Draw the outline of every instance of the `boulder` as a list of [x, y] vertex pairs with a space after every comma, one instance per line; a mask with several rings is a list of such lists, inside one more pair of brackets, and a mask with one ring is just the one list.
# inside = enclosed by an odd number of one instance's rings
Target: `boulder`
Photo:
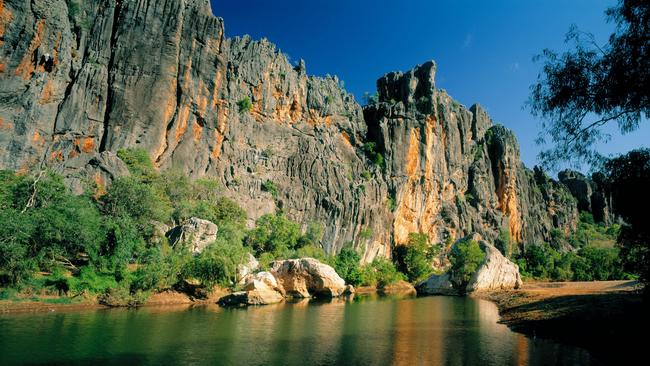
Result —
[[268, 272], [261, 272], [254, 275], [251, 275], [246, 284], [243, 291], [234, 293], [221, 299], [219, 303], [226, 306], [259, 305], [265, 305], [277, 303], [283, 300], [283, 295], [278, 287], [278, 284], [274, 276]]
[[448, 272], [443, 274], [435, 274], [431, 276], [417, 285], [417, 290], [419, 294], [433, 295], [456, 295], [478, 291], [488, 291], [506, 289], [518, 289], [522, 284], [518, 266], [503, 256], [499, 250], [491, 244], [484, 241], [481, 236], [477, 234], [473, 234], [461, 240], [476, 240], [485, 254], [483, 263], [480, 265], [467, 284], [463, 287], [459, 280], [454, 278], [453, 274]]
[[253, 272], [259, 268], [259, 263], [253, 255], [249, 253], [247, 262], [238, 266], [237, 269], [239, 284], [244, 284], [252, 276]]
[[485, 253], [485, 259], [483, 263], [472, 277], [465, 289], [466, 293], [477, 291], [485, 291], [505, 289], [518, 289], [522, 284], [518, 266], [503, 256], [499, 250], [494, 246], [483, 241], [479, 241], [479, 244]]
[[439, 274], [433, 274], [427, 279], [419, 283], [416, 287], [418, 294], [425, 295], [458, 295], [459, 291], [454, 287], [451, 281], [449, 273]]
[[306, 298], [311, 296], [334, 297], [340, 296], [346, 289], [345, 282], [335, 271], [331, 266], [324, 264], [313, 258], [303, 258], [301, 259], [292, 259], [272, 262], [270, 271], [278, 281], [279, 286], [283, 288], [287, 296], [302, 298]]
[[205, 248], [216, 240], [218, 229], [217, 225], [207, 220], [192, 217], [183, 224], [168, 231], [166, 235], [171, 246], [182, 245], [187, 246], [194, 255], [201, 253]]

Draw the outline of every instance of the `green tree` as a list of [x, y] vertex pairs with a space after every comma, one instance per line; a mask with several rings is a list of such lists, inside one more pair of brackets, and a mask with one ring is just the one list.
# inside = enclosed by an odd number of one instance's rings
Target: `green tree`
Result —
[[291, 251], [295, 249], [301, 235], [300, 226], [296, 223], [288, 219], [283, 214], [267, 214], [259, 218], [256, 223], [256, 227], [249, 232], [245, 240], [246, 245], [253, 249], [257, 255], [265, 252], [273, 254], [277, 258], [283, 257], [287, 258], [291, 256]]
[[431, 262], [435, 254], [435, 252], [430, 242], [427, 234], [423, 233], [410, 233], [408, 236], [408, 242], [404, 245], [397, 246], [394, 251], [394, 257], [396, 264], [398, 270], [406, 275], [410, 282], [417, 282], [427, 277], [432, 271]]
[[574, 43], [575, 49], [561, 55], [547, 49], [537, 58], [545, 60], [537, 84], [532, 86], [529, 104], [534, 115], [544, 118], [543, 129], [539, 137], [539, 142], [553, 141], [553, 147], [541, 153], [540, 158], [546, 166], [555, 167], [560, 162], [594, 162], [599, 156], [594, 147], [609, 136], [602, 130], [605, 125], [616, 123], [621, 133], [627, 133], [637, 129], [644, 118], [650, 118], [650, 3], [645, 0], [619, 0], [618, 5], [606, 11], [607, 19], [616, 23], [616, 30], [605, 45], [598, 45], [592, 35], [572, 27], [567, 35], [566, 40]]
[[465, 288], [473, 275], [484, 261], [485, 254], [478, 244], [475, 240], [463, 240], [465, 241], [460, 241], [453, 246], [449, 256], [449, 260], [451, 264], [451, 269], [452, 277], [459, 288]]
[[361, 274], [360, 263], [361, 257], [350, 245], [343, 248], [340, 253], [336, 257], [334, 267], [336, 271], [345, 281], [347, 283], [357, 286], [361, 284]]

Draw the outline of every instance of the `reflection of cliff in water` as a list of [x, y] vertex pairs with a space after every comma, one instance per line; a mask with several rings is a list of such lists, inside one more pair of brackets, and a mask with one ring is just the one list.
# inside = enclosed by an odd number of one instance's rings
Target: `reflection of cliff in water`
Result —
[[56, 314], [0, 315], [0, 325], [4, 332], [0, 339], [0, 363], [4, 365], [23, 364], [67, 364], [74, 363], [111, 364], [211, 364], [242, 365], [257, 364], [308, 365], [313, 364], [350, 365], [545, 365], [551, 360], [557, 364], [575, 365], [590, 364], [589, 354], [577, 348], [524, 337], [497, 323], [499, 318], [496, 306], [486, 301], [460, 297], [390, 298], [364, 297], [328, 301], [307, 301], [241, 309], [224, 309], [211, 306], [189, 307], [161, 307], [132, 310], [109, 310]]

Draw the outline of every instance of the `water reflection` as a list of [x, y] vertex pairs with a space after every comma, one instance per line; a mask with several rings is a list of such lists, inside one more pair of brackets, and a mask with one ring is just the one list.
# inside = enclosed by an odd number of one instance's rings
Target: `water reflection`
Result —
[[144, 364], [195, 365], [199, 364], [236, 365], [282, 365], [333, 364], [348, 365], [572, 365], [589, 364], [588, 353], [575, 348], [527, 338], [498, 323], [498, 311], [492, 303], [480, 300], [450, 297], [404, 298], [377, 298], [363, 296], [327, 302], [307, 301], [244, 309], [224, 309], [213, 306], [187, 307], [159, 307], [134, 310], [104, 310], [73, 313], [0, 316], [0, 364], [93, 364], [99, 365]]

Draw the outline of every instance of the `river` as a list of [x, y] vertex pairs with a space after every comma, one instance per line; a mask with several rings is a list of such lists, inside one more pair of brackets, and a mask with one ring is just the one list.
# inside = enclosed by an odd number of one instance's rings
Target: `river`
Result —
[[242, 309], [226, 309], [215, 306], [170, 306], [133, 309], [105, 309], [76, 312], [0, 315], [0, 365], [134, 365], [450, 365], [584, 365], [592, 363], [588, 352], [578, 348], [539, 339], [532, 339], [512, 331], [498, 322], [498, 310], [493, 303], [479, 299], [455, 297], [384, 298], [358, 297], [351, 300], [334, 300], [330, 302], [308, 301]]

